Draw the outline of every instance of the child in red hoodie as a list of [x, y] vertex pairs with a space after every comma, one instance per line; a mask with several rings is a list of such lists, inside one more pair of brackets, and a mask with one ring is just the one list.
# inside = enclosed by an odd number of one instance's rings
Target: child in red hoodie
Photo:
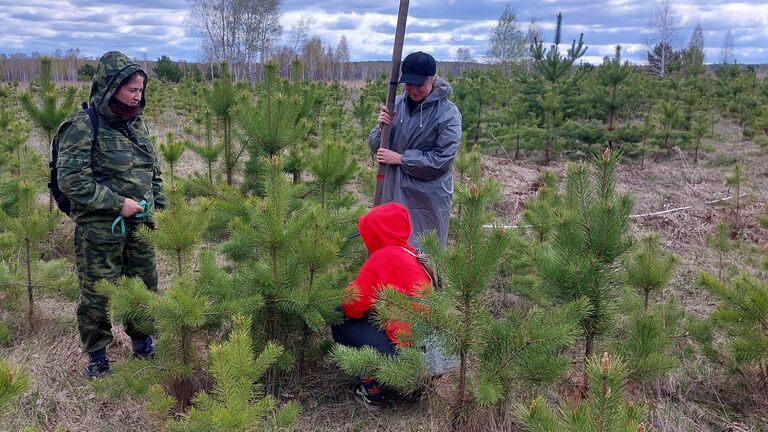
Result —
[[[357, 226], [370, 255], [360, 269], [355, 280], [349, 285], [348, 289], [354, 291], [354, 298], [341, 306], [346, 319], [340, 324], [332, 327], [332, 334], [335, 341], [343, 345], [354, 347], [370, 346], [383, 354], [392, 355], [396, 354], [396, 347], [404, 345], [398, 335], [410, 334], [412, 327], [411, 323], [395, 322], [386, 322], [382, 329], [369, 318], [369, 312], [373, 307], [379, 290], [384, 286], [388, 286], [410, 296], [417, 297], [421, 289], [430, 283], [429, 276], [418, 261], [415, 248], [407, 242], [412, 232], [408, 213], [405, 206], [392, 202], [375, 207], [360, 219]], [[356, 389], [357, 396], [369, 406], [376, 408], [383, 405], [383, 397], [379, 384], [371, 377], [363, 377], [361, 386]]]

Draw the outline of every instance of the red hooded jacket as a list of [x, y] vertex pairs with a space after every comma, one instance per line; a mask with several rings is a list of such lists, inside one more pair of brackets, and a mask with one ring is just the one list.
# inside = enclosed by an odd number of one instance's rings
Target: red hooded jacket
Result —
[[[374, 208], [359, 219], [358, 226], [362, 238], [370, 254], [360, 269], [355, 280], [349, 285], [348, 289], [357, 291], [355, 299], [342, 305], [342, 309], [347, 317], [360, 318], [372, 308], [379, 290], [384, 286], [390, 286], [399, 291], [410, 296], [417, 297], [422, 288], [430, 283], [429, 277], [415, 256], [415, 250], [408, 242], [411, 232], [411, 227], [408, 213], [405, 207], [398, 203], [391, 202]], [[412, 327], [411, 323], [397, 322], [386, 322], [384, 327], [389, 338], [397, 345], [401, 345], [396, 333], [410, 334]]]

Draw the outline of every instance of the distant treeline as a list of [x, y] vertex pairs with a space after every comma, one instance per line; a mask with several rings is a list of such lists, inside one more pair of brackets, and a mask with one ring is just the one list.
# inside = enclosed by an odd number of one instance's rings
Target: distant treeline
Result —
[[[336, 62], [326, 61], [308, 62], [302, 61], [303, 79], [331, 81], [335, 80], [350, 81], [364, 81], [368, 79], [378, 79], [383, 75], [388, 76], [391, 64], [387, 61]], [[25, 84], [38, 75], [40, 71], [40, 59], [46, 56], [39, 54], [0, 54], [0, 82], [8, 82], [17, 81]], [[53, 78], [58, 82], [88, 81], [92, 77], [97, 60], [69, 55], [47, 56], [52, 58]], [[217, 77], [218, 65], [182, 62], [169, 62], [180, 71], [180, 76], [188, 75], [195, 80], [210, 80]], [[466, 70], [488, 68], [486, 64], [463, 62], [439, 62], [438, 74], [442, 76], [459, 76]], [[258, 63], [250, 65], [231, 65], [233, 78], [240, 80], [260, 80], [262, 66]], [[151, 76], [159, 64], [168, 63], [169, 59], [165, 56], [159, 60], [135, 59]], [[272, 60], [280, 64], [281, 75], [285, 78], [291, 78], [293, 59], [276, 57]]]
[[[317, 59], [301, 58], [302, 79], [328, 81], [362, 81], [378, 79], [390, 73], [390, 61], [339, 62], [321, 57]], [[52, 57], [53, 76], [56, 82], [88, 81], [92, 78], [97, 60], [80, 56], [78, 50], [70, 50], [65, 53], [56, 52]], [[159, 60], [135, 59], [151, 76], [161, 69], [167, 73], [168, 68], [175, 70], [176, 82], [185, 75], [196, 81], [210, 81], [218, 76], [219, 65], [213, 65], [204, 63], [174, 62], [166, 56], [162, 56]], [[31, 54], [0, 54], [0, 82], [14, 82], [27, 83], [40, 73], [40, 59], [47, 56], [36, 53]], [[445, 77], [458, 76], [469, 70], [490, 68], [494, 65], [472, 62], [442, 61], [438, 63], [438, 75]], [[262, 65], [257, 63], [252, 65], [235, 64], [230, 67], [234, 79], [258, 81], [261, 76]], [[277, 55], [270, 60], [279, 63], [282, 77], [288, 79], [292, 78], [293, 69], [292, 64], [295, 58]], [[742, 67], [755, 67], [759, 77], [768, 73], [768, 65], [738, 65]], [[706, 67], [711, 72], [718, 68], [720, 64], [711, 64]], [[160, 74], [166, 78], [175, 74]], [[638, 68], [644, 69], [647, 67], [639, 65]], [[588, 68], [593, 65], [582, 64]]]

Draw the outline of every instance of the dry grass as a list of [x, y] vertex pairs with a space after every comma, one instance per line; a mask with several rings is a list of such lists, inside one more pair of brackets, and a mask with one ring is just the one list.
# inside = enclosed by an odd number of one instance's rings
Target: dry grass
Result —
[[[701, 271], [716, 271], [716, 254], [706, 245], [705, 238], [726, 215], [725, 206], [702, 204], [707, 201], [732, 194], [724, 180], [731, 168], [707, 162], [719, 158], [736, 158], [742, 162], [747, 178], [742, 191], [748, 193], [742, 212], [743, 225], [736, 236], [742, 245], [729, 252], [726, 260], [732, 268], [749, 268], [751, 250], [768, 244], [768, 235], [753, 222], [768, 200], [768, 156], [752, 143], [741, 141], [740, 131], [734, 125], [721, 125], [717, 138], [717, 150], [695, 165], [681, 154], [670, 160], [648, 161], [644, 170], [631, 163], [622, 165], [619, 175], [620, 189], [634, 194], [636, 201], [634, 213], [646, 213], [690, 205], [690, 210], [633, 220], [632, 233], [638, 236], [653, 231], [661, 232], [663, 246], [680, 256], [681, 263], [673, 280], [663, 293], [664, 297], [675, 296], [687, 311], [698, 317], [707, 316], [715, 304], [693, 284]], [[135, 431], [148, 429], [149, 420], [142, 408], [142, 401], [130, 398], [112, 400], [95, 393], [82, 374], [83, 356], [78, 352], [74, 303], [44, 298], [38, 302], [41, 323], [34, 332], [21, 323], [13, 323], [17, 338], [11, 346], [0, 348], [0, 356], [25, 366], [32, 373], [33, 385], [29, 392], [14, 405], [0, 428], [14, 432], [31, 423], [43, 431], [59, 426], [68, 431]], [[348, 379], [333, 366], [320, 364], [312, 367], [300, 380], [287, 383], [281, 391], [282, 398], [298, 400], [303, 408], [297, 429], [312, 431], [427, 431], [448, 429], [447, 397], [452, 387], [450, 378], [443, 378], [432, 384], [419, 402], [400, 402], [381, 413], [371, 413], [351, 399]], [[633, 393], [648, 406], [651, 424], [657, 431], [768, 431], [768, 415], [765, 408], [745, 399], [739, 383], [707, 365], [702, 359], [692, 356], [670, 378], [647, 388], [633, 389]], [[482, 165], [484, 174], [497, 178], [502, 184], [504, 200], [497, 208], [500, 223], [516, 223], [526, 201], [536, 193], [536, 178], [543, 167], [527, 161], [512, 162], [509, 158], [485, 157]], [[517, 427], [512, 419], [501, 419], [482, 414], [470, 421], [473, 430], [515, 431]], [[71, 226], [63, 221], [57, 232], [54, 255], [70, 257]], [[118, 362], [128, 357], [130, 349], [128, 337], [116, 326], [116, 344], [110, 348], [111, 356]], [[187, 151], [177, 172], [182, 177], [206, 167]], [[169, 285], [171, 272], [169, 263], [160, 260], [161, 288]], [[563, 174], [563, 163], [553, 163], [547, 168]], [[157, 131], [159, 138], [170, 127]], [[529, 396], [520, 394], [518, 399], [525, 400]]]

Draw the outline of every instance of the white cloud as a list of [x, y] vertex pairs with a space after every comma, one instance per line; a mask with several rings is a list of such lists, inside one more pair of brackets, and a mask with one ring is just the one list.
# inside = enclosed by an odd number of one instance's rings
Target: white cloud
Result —
[[[155, 58], [164, 53], [176, 59], [196, 60], [199, 42], [188, 30], [189, 3], [185, 0], [69, 0], [0, 0], [0, 53], [39, 51], [45, 53], [77, 47], [86, 55], [97, 57], [107, 49], [130, 49], [127, 55]], [[652, 3], [633, 0], [559, 0], [555, 2], [511, 3], [524, 29], [532, 16], [536, 16], [543, 27], [545, 40], [552, 38], [556, 12], [563, 11], [563, 41], [569, 41], [583, 32], [590, 62], [600, 62], [603, 55], [612, 55], [615, 44], [622, 44], [626, 60], [641, 61], [645, 58], [644, 36], [652, 10]], [[311, 17], [314, 21], [312, 29], [326, 44], [335, 47], [343, 34], [347, 36], [352, 60], [388, 59], [391, 54], [398, 5], [367, 0], [284, 0], [281, 22], [284, 29], [284, 42], [288, 41], [290, 28], [302, 17]], [[457, 47], [468, 48], [476, 59], [486, 51], [490, 33], [509, 0], [411, 0], [405, 50], [425, 49], [434, 52], [440, 61], [452, 59]], [[686, 43], [695, 24], [700, 22], [704, 31], [708, 60], [716, 61], [724, 33], [731, 28], [735, 38], [737, 58], [768, 63], [768, 7], [763, 0], [676, 0], [673, 7], [680, 18], [681, 34]]]

